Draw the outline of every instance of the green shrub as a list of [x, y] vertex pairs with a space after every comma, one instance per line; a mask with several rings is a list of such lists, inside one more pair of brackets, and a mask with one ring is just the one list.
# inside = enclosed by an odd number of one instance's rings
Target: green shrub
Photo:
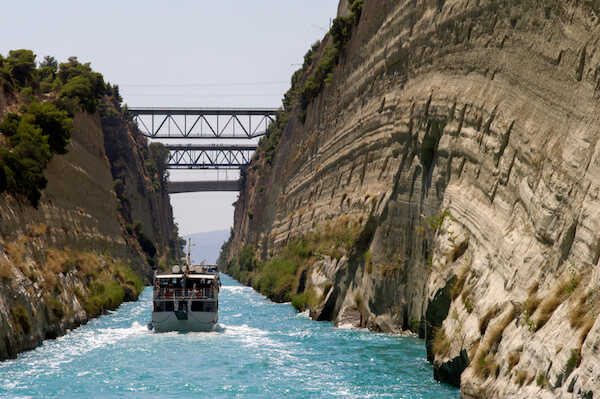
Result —
[[20, 305], [15, 308], [11, 308], [11, 313], [19, 328], [21, 328], [24, 333], [29, 334], [32, 329], [32, 325], [27, 311], [24, 306]]
[[113, 187], [116, 194], [119, 198], [123, 195], [125, 188], [123, 181], [120, 179], [118, 178], [113, 181]]
[[94, 97], [98, 98], [107, 92], [103, 77], [100, 73], [93, 71], [89, 63], [81, 64], [76, 57], [70, 57], [67, 63], [61, 63], [59, 66], [58, 77], [62, 83], [67, 83], [71, 80], [77, 77], [83, 77], [89, 82]]
[[305, 237], [301, 237], [303, 238], [291, 240], [288, 244], [285, 251], [285, 257], [292, 259], [306, 259], [310, 258], [313, 254], [316, 245]]
[[50, 56], [45, 56], [43, 61], [41, 62], [37, 71], [37, 75], [38, 75], [41, 81], [49, 83], [51, 88], [53, 82], [56, 76], [58, 69], [58, 62], [54, 57]]
[[96, 111], [97, 102], [93, 94], [93, 90], [91, 82], [83, 76], [76, 76], [67, 83], [64, 86], [60, 92], [60, 97], [69, 98], [70, 99], [79, 100], [81, 107], [92, 114]]
[[546, 377], [543, 373], [539, 373], [536, 379], [536, 384], [541, 387], [545, 387], [547, 383], [547, 381]]
[[5, 60], [10, 66], [12, 76], [22, 87], [32, 80], [32, 76], [36, 66], [35, 60], [36, 56], [31, 50], [22, 49], [18, 50], [10, 50], [8, 56]]
[[9, 137], [14, 136], [17, 132], [19, 124], [21, 119], [19, 115], [12, 113], [8, 113], [3, 121], [0, 125], [0, 130], [5, 136]]
[[66, 147], [70, 141], [71, 133], [73, 127], [73, 123], [67, 112], [59, 109], [52, 103], [44, 103], [32, 102], [26, 113], [34, 116], [34, 124], [41, 128], [43, 135], [48, 136], [48, 143], [52, 152], [60, 154], [67, 154]]
[[256, 256], [254, 248], [250, 245], [247, 245], [242, 248], [237, 262], [239, 265], [239, 269], [243, 271], [251, 271], [255, 269], [256, 265]]
[[62, 318], [64, 314], [64, 309], [62, 303], [55, 297], [50, 297], [49, 300], [50, 308], [54, 314], [57, 318]]
[[162, 185], [166, 184], [168, 177], [168, 167], [169, 151], [162, 143], [156, 142], [152, 142], [148, 147], [153, 161], [160, 180]]
[[96, 316], [108, 309], [113, 309], [122, 303], [125, 295], [124, 291], [117, 281], [110, 281], [94, 280], [90, 287], [90, 296], [85, 301], [84, 307], [89, 316]]
[[354, 25], [358, 25], [359, 22], [362, 14], [362, 11], [364, 0], [355, 0], [353, 1], [349, 1], [349, 8], [352, 13], [353, 21]]
[[581, 362], [581, 356], [580, 349], [572, 349], [570, 353], [570, 356], [567, 362], [567, 367], [572, 369], [579, 366]]
[[306, 110], [308, 106], [319, 94], [325, 86], [325, 80], [327, 77], [333, 70], [337, 64], [339, 57], [339, 49], [334, 45], [328, 45], [322, 56], [317, 63], [312, 74], [308, 76], [300, 92], [300, 101], [301, 109]]
[[3, 90], [7, 93], [13, 92], [15, 84], [12, 75], [12, 65], [5, 58], [0, 55], [0, 83]]
[[41, 197], [41, 189], [45, 188], [47, 180], [43, 174], [44, 169], [51, 157], [50, 147], [48, 144], [47, 136], [44, 136], [40, 128], [31, 123], [30, 118], [22, 118], [19, 124], [16, 134], [9, 138], [9, 143], [14, 146], [11, 152], [5, 149], [0, 149], [0, 164], [4, 169], [6, 176], [6, 185], [8, 190], [14, 193], [26, 196], [33, 205], [36, 207]]
[[0, 125], [0, 130], [8, 139], [9, 148], [0, 149], [0, 191], [8, 190], [13, 193], [26, 196], [33, 205], [36, 207], [41, 196], [41, 191], [45, 186], [47, 181], [42, 172], [52, 157], [52, 153], [66, 153], [66, 146], [69, 142], [72, 128], [72, 121], [65, 112], [58, 109], [55, 105], [48, 103], [41, 104], [33, 101], [21, 116], [11, 113], [7, 114], [4, 120]]
[[299, 263], [293, 260], [280, 258], [275, 258], [266, 262], [260, 263], [252, 280], [252, 287], [274, 301], [290, 301], [293, 289], [297, 283], [296, 274], [298, 269]]
[[334, 45], [338, 51], [341, 51], [350, 38], [352, 33], [352, 30], [354, 26], [354, 15], [349, 15], [345, 17], [339, 17], [334, 19], [332, 25], [330, 32], [333, 39]]
[[[113, 99], [114, 103], [117, 107], [120, 107], [121, 103], [122, 103], [123, 99], [120, 94], [120, 91], [118, 85], [112, 85], [108, 82], [106, 85], [106, 94]], [[159, 144], [161, 143], [156, 143]]]
[[157, 171], [157, 166], [155, 162], [151, 160], [146, 160], [145, 163], [145, 167], [148, 174], [151, 178], [153, 178]]
[[308, 290], [298, 294], [294, 295], [292, 298], [292, 306], [298, 310], [298, 311], [302, 311], [316, 305], [317, 303], [317, 299], [313, 290]]
[[133, 271], [130, 266], [123, 264], [115, 264], [115, 270], [121, 281], [127, 285], [131, 286], [133, 288], [137, 295], [140, 295], [143, 290], [145, 285], [140, 276]]

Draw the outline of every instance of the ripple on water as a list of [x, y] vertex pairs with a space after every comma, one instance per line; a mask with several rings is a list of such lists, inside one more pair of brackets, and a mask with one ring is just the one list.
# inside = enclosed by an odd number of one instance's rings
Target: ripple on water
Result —
[[150, 317], [151, 291], [147, 288], [138, 302], [124, 304], [117, 311], [109, 313], [58, 339], [46, 342], [35, 350], [21, 354], [18, 359], [0, 362], [0, 398], [50, 398], [69, 397], [84, 398], [127, 397], [134, 398], [174, 396], [183, 398], [206, 397], [227, 398], [235, 396], [257, 398], [285, 396], [295, 398], [315, 397], [440, 398], [459, 398], [458, 390], [433, 381], [431, 366], [426, 362], [423, 342], [415, 338], [350, 329], [335, 329], [331, 323], [311, 321], [307, 312], [297, 313], [289, 305], [273, 304], [250, 288], [239, 285], [225, 275], [220, 297], [219, 325], [213, 333], [152, 333], [145, 326]]

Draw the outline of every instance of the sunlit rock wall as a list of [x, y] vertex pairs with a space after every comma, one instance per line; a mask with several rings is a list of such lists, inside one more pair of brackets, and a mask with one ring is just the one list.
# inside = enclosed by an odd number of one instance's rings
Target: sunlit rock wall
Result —
[[360, 222], [362, 232], [356, 246], [339, 259], [325, 256], [310, 266], [306, 284], [320, 293], [320, 304], [312, 310], [312, 316], [389, 332], [411, 329], [425, 338], [437, 378], [459, 385], [464, 397], [589, 397], [600, 392], [598, 345], [600, 339], [599, 304], [600, 213], [599, 98], [600, 89], [599, 6], [592, 1], [403, 1], [365, 0], [362, 17], [334, 73], [333, 83], [309, 106], [305, 124], [292, 115], [267, 176], [261, 177], [251, 167], [238, 203], [231, 257], [246, 243], [256, 246], [263, 260], [280, 250], [290, 238], [303, 236], [342, 216]]

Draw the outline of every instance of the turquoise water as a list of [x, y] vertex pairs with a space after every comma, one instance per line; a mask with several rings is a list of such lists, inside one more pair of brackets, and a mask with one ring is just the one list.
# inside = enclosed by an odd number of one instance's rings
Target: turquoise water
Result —
[[268, 398], [286, 397], [295, 398], [319, 397], [459, 398], [458, 390], [433, 380], [431, 367], [426, 361], [423, 342], [414, 338], [356, 330], [337, 329], [330, 323], [312, 321], [305, 315], [296, 313], [289, 304], [275, 304], [224, 275], [220, 298], [219, 329], [212, 333], [152, 333], [145, 327], [150, 318], [151, 289], [147, 287], [138, 302], [124, 304], [116, 311], [103, 316], [56, 340], [46, 342], [35, 350], [21, 354], [18, 359], [0, 362], [0, 398], [101, 398], [122, 397], [227, 398], [231, 397]]

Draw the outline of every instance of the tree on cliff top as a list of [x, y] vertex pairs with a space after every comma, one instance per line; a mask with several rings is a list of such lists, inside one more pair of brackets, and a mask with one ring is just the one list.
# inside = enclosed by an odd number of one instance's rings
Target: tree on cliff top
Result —
[[33, 71], [35, 70], [36, 66], [35, 60], [36, 56], [31, 50], [19, 49], [21, 50], [10, 50], [8, 57], [4, 60], [10, 65], [12, 77], [22, 86], [24, 86], [32, 79]]
[[13, 146], [12, 151], [5, 149], [0, 149], [0, 168], [2, 168], [6, 179], [6, 188], [13, 192], [26, 196], [33, 206], [37, 206], [38, 202], [41, 197], [41, 189], [45, 188], [47, 180], [43, 174], [43, 171], [52, 156], [48, 142], [48, 137], [42, 134], [42, 129], [36, 125], [33, 116], [28, 115], [20, 120], [16, 131], [9, 139], [9, 143]]
[[98, 100], [105, 92], [106, 88], [103, 76], [99, 73], [95, 72], [91, 69], [90, 63], [81, 64], [76, 57], [70, 57], [67, 63], [60, 63], [57, 78], [64, 85], [60, 93], [60, 98], [78, 99], [84, 109], [88, 112], [93, 113], [96, 111]]
[[59, 154], [67, 154], [66, 146], [69, 144], [73, 125], [72, 120], [66, 111], [60, 110], [52, 103], [42, 103], [32, 102], [29, 107], [28, 113], [34, 116], [34, 123], [41, 128], [44, 135], [48, 136], [48, 143], [52, 152]]
[[[24, 195], [36, 207], [46, 182], [43, 172], [53, 153], [66, 154], [73, 126], [72, 116], [77, 101], [84, 110], [94, 114], [100, 98], [107, 94], [119, 99], [118, 87], [114, 86], [107, 92], [103, 76], [99, 73], [93, 71], [89, 63], [82, 64], [73, 56], [67, 62], [59, 64], [54, 57], [46, 56], [36, 69], [36, 55], [30, 50], [21, 49], [10, 51], [7, 57], [0, 56], [0, 88], [21, 106], [23, 101], [30, 105], [22, 107], [19, 114], [8, 113], [0, 125], [0, 135], [4, 135], [7, 139], [0, 142], [0, 192], [7, 190], [12, 193]], [[48, 103], [48, 97], [41, 94], [51, 92], [60, 93], [60, 98]], [[14, 90], [19, 88], [20, 94]]]
[[59, 110], [54, 104], [48, 103], [41, 104], [34, 101], [24, 111], [22, 115], [9, 113], [0, 125], [0, 130], [8, 139], [8, 148], [0, 148], [0, 192], [8, 190], [14, 193], [23, 195], [28, 198], [32, 205], [37, 206], [38, 202], [41, 197], [41, 191], [46, 185], [47, 181], [43, 174], [44, 169], [52, 157], [52, 153], [66, 154], [66, 147], [69, 142], [72, 128], [72, 120], [65, 111]]

